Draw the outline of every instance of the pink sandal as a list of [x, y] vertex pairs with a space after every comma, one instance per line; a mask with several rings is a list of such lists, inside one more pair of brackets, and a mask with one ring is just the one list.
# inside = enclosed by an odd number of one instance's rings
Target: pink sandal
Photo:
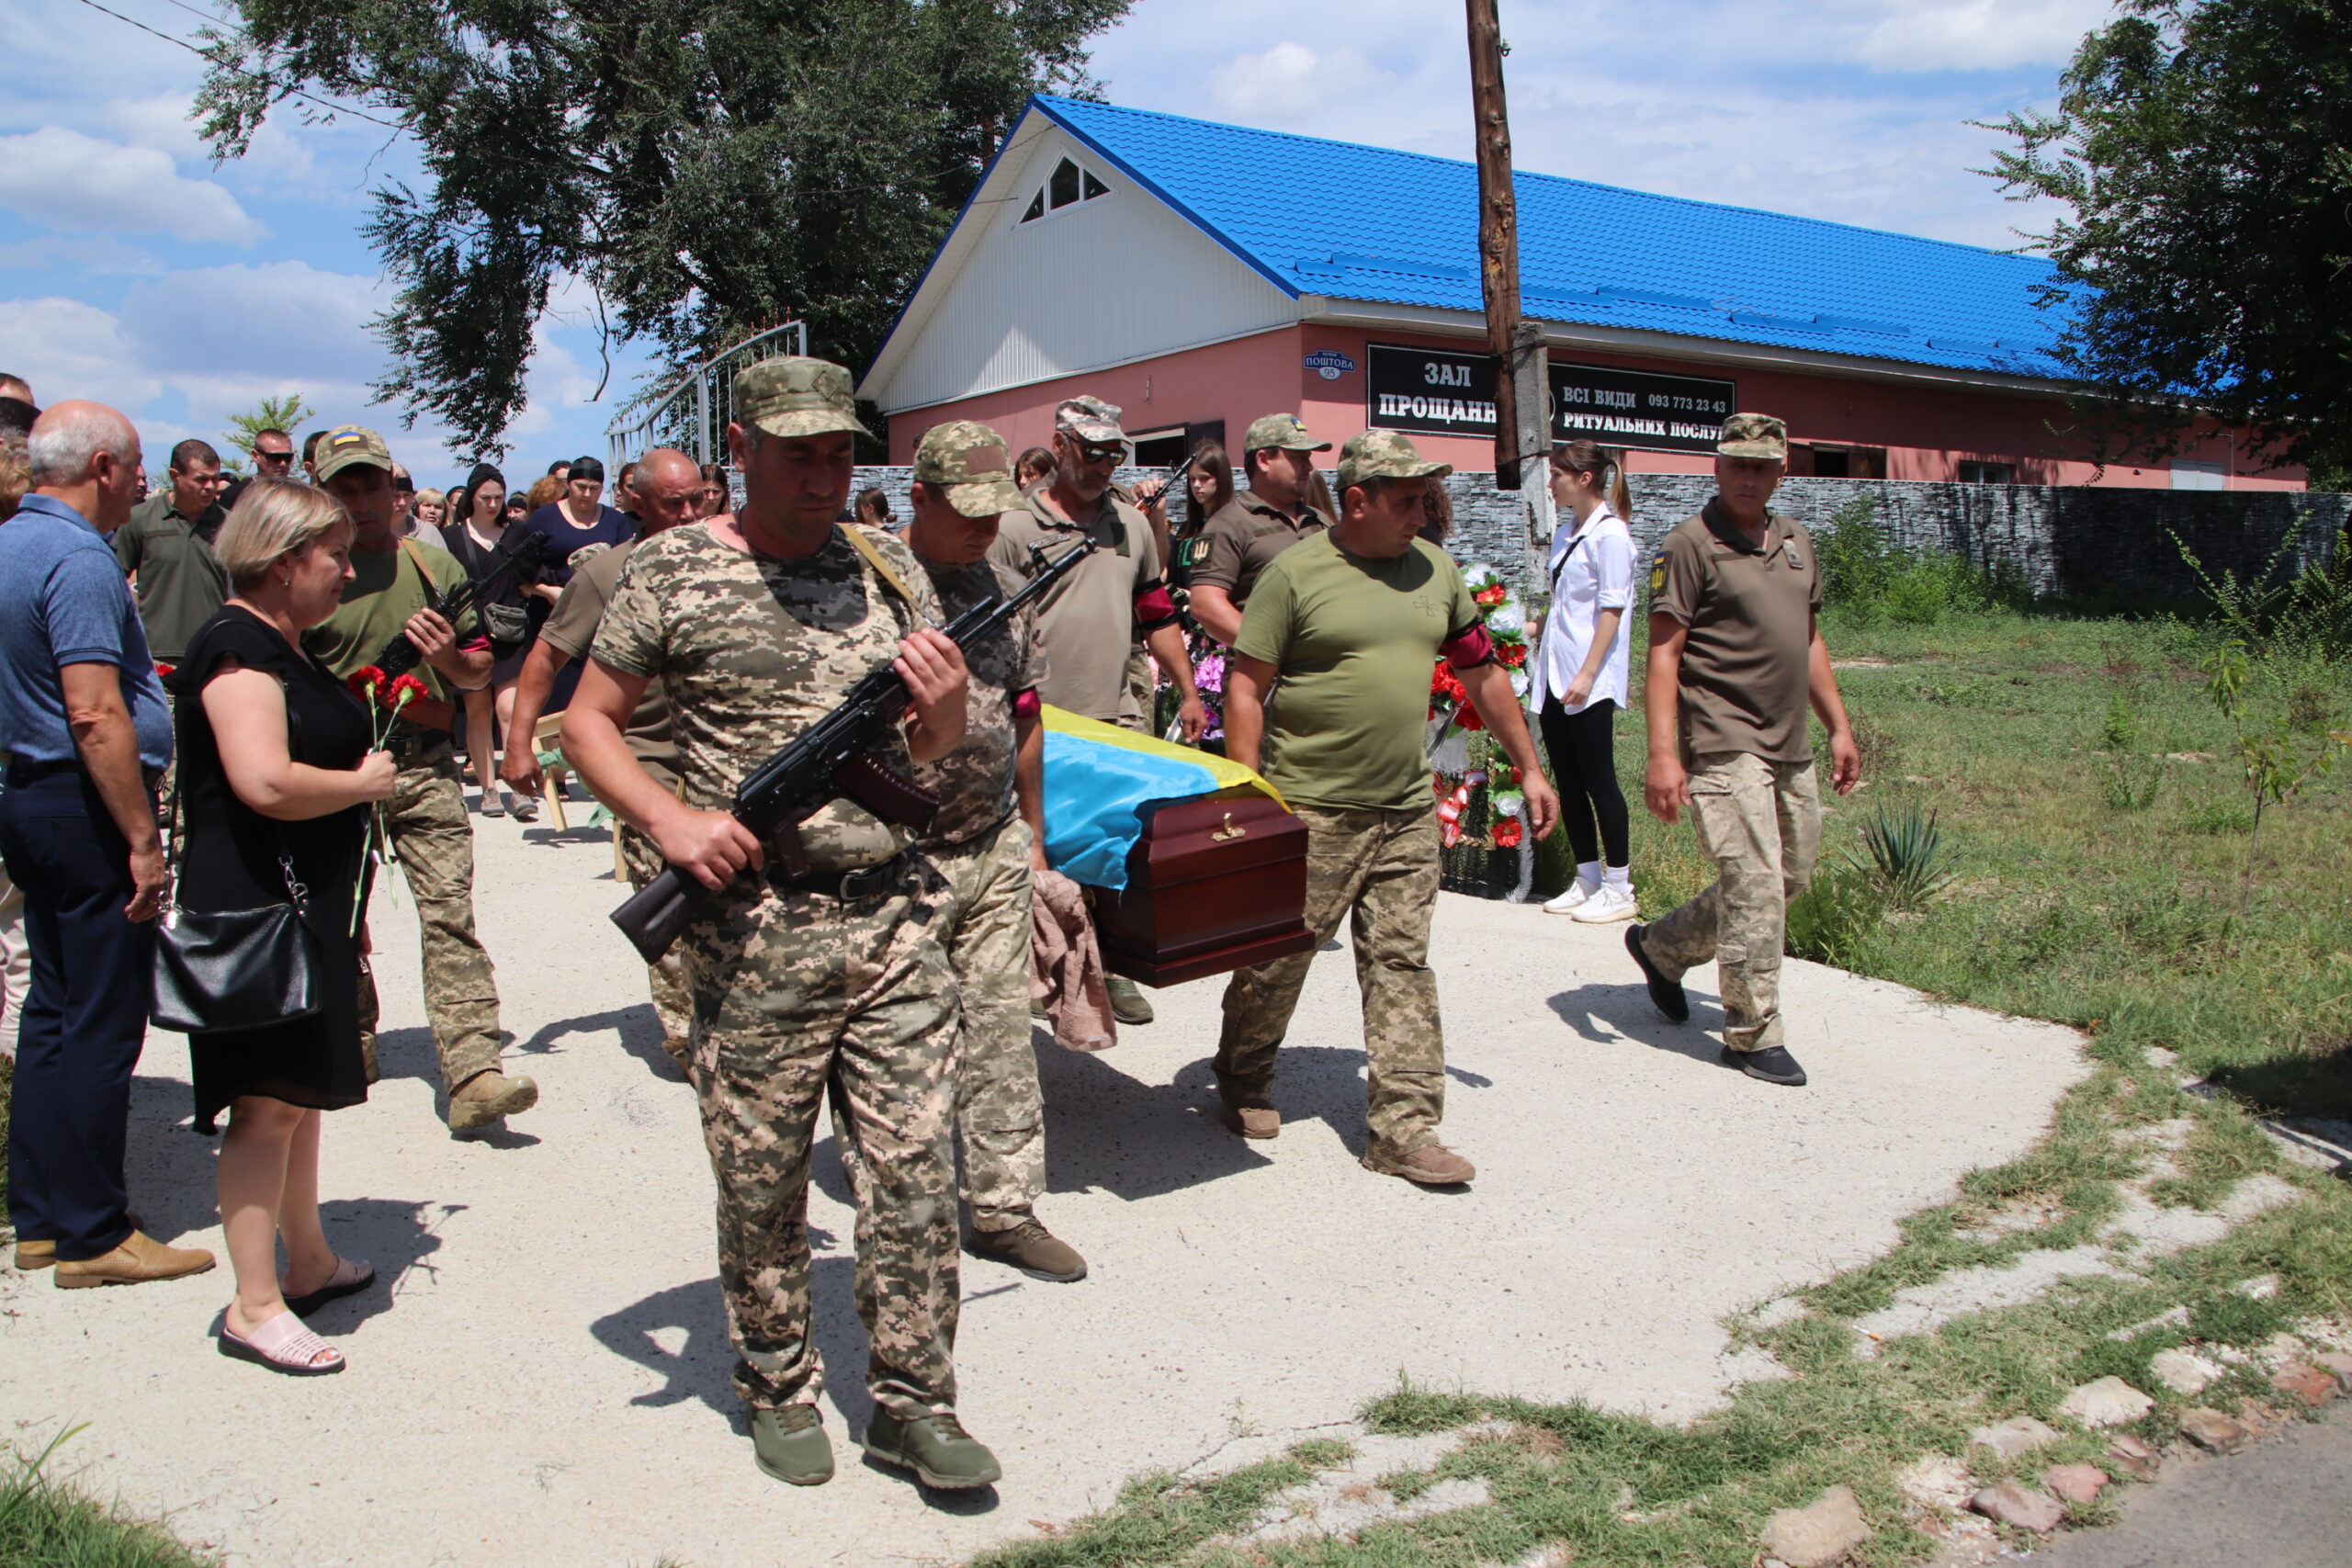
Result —
[[305, 1319], [333, 1301], [363, 1292], [372, 1285], [377, 1276], [367, 1261], [338, 1258], [335, 1267], [325, 1282], [316, 1290], [300, 1295], [284, 1295], [289, 1311]]
[[346, 1364], [340, 1351], [311, 1332], [290, 1310], [269, 1319], [243, 1337], [231, 1330], [224, 1316], [217, 1343], [221, 1355], [246, 1360], [288, 1375], [310, 1376], [339, 1373]]

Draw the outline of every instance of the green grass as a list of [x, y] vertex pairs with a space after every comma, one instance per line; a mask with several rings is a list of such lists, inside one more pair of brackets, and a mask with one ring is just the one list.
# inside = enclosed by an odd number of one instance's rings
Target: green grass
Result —
[[0, 1475], [0, 1568], [209, 1568], [216, 1560], [197, 1553], [154, 1524], [135, 1518], [53, 1481], [45, 1472], [74, 1429], [63, 1430], [38, 1455], [10, 1457]]

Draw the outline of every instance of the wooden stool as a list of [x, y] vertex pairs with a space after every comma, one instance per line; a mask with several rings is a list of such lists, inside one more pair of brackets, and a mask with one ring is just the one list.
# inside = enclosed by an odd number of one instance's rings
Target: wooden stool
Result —
[[[563, 796], [552, 772], [542, 769], [543, 795], [554, 828], [560, 831], [568, 830], [569, 824], [564, 809]], [[560, 713], [540, 716], [534, 728], [533, 741], [535, 750], [546, 749], [546, 742], [560, 735], [563, 716]]]

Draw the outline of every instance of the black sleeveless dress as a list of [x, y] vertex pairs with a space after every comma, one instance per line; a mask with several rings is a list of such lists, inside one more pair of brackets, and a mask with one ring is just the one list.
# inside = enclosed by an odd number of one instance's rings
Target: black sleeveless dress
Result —
[[238, 1096], [262, 1096], [305, 1108], [334, 1110], [366, 1101], [367, 1090], [358, 1018], [359, 952], [352, 924], [355, 903], [365, 905], [367, 877], [362, 857], [367, 807], [357, 807], [303, 821], [279, 821], [256, 813], [237, 797], [225, 776], [200, 692], [229, 661], [277, 676], [285, 690], [290, 757], [316, 768], [343, 771], [356, 767], [369, 749], [373, 727], [368, 710], [318, 660], [288, 645], [277, 629], [239, 605], [225, 605], [194, 637], [175, 674], [180, 807], [186, 847], [175, 897], [183, 907], [198, 911], [254, 908], [288, 898], [280, 855], [288, 857], [307, 894], [321, 1010], [312, 1015], [250, 1030], [190, 1036], [197, 1131], [209, 1134], [220, 1113]]

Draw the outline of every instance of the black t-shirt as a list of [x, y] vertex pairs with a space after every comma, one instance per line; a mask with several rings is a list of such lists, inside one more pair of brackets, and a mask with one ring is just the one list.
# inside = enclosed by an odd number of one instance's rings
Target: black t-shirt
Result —
[[571, 558], [576, 551], [592, 545], [619, 546], [636, 537], [636, 531], [626, 515], [612, 508], [600, 505], [597, 522], [586, 529], [574, 525], [557, 501], [530, 513], [521, 526], [526, 531], [546, 536], [537, 581], [560, 587], [571, 579]]

